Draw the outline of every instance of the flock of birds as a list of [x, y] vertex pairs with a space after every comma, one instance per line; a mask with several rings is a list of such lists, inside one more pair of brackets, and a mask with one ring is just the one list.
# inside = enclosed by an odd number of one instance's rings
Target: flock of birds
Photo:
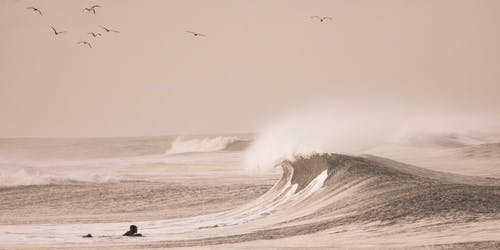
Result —
[[[91, 12], [94, 16], [96, 13], [96, 8], [101, 8], [101, 6], [99, 5], [94, 5], [87, 8], [85, 8], [82, 10], [88, 13], [86, 14], [91, 14]], [[54, 26], [50, 26], [56, 36], [62, 34], [67, 33], [67, 31], [57, 30]], [[25, 9], [31, 10], [37, 13], [41, 16], [43, 16], [43, 12], [38, 8], [34, 7], [28, 7]], [[120, 31], [108, 28], [103, 26], [98, 26], [103, 29], [104, 32], [109, 33], [109, 32], [120, 33]], [[92, 48], [92, 44], [88, 41], [82, 40], [76, 43], [79, 44]], [[96, 32], [88, 32], [87, 34], [95, 38], [102, 36], [102, 33]]]
[[[96, 15], [96, 8], [101, 8], [101, 6], [99, 5], [93, 5], [91, 6], [82, 10], [85, 12], [87, 12], [87, 14], [91, 14]], [[320, 21], [320, 22], [324, 22], [328, 20], [333, 20], [333, 18], [328, 16], [311, 16], [311, 19], [316, 19]], [[98, 26], [101, 28], [107, 33], [112, 32], [116, 33], [120, 33], [120, 31], [108, 28], [103, 26]], [[27, 7], [27, 9], [34, 11], [32, 12], [37, 12], [40, 16], [44, 16], [41, 10], [35, 7]], [[62, 34], [66, 33], [68, 31], [58, 31], [54, 26], [50, 26], [56, 36]], [[195, 37], [207, 36], [204, 34], [191, 31], [185, 31]], [[92, 49], [92, 45], [89, 41], [85, 41], [83, 40], [76, 43], [79, 44], [87, 46]], [[96, 38], [102, 36], [102, 34], [97, 32], [88, 32], [88, 35], [93, 36], [91, 37]]]

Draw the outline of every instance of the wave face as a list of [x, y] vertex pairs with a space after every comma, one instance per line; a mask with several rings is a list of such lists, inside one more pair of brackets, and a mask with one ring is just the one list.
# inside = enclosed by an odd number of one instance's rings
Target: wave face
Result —
[[226, 150], [243, 150], [247, 146], [248, 140], [242, 139], [238, 137], [230, 136], [231, 137], [223, 136], [218, 136], [216, 137], [209, 137], [198, 139], [191, 139], [185, 140], [180, 137], [176, 138], [172, 143], [170, 147], [166, 153], [168, 155], [190, 153], [201, 153], [216, 152]]
[[[298, 157], [293, 161], [284, 161], [282, 165], [285, 173], [279, 183], [289, 182], [293, 185], [297, 185], [297, 192], [305, 188], [318, 176], [326, 170], [327, 175], [322, 188], [315, 194], [316, 198], [309, 200], [304, 206], [314, 208], [314, 212], [306, 216], [293, 219], [300, 221], [312, 217], [325, 219], [323, 222], [332, 226], [347, 222], [387, 221], [428, 218], [437, 216], [457, 220], [477, 219], [483, 217], [499, 218], [500, 214], [500, 180], [491, 178], [471, 177], [439, 172], [400, 163], [390, 160], [373, 156], [357, 157], [335, 154], [315, 154], [307, 157]], [[332, 216], [339, 218], [331, 220]]]

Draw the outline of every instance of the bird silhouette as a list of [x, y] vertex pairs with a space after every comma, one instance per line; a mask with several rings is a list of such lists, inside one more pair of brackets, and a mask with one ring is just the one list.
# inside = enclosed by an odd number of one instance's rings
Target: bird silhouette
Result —
[[51, 25], [52, 30], [53, 30], [55, 35], [58, 35], [67, 32], [65, 31], [59, 31], [59, 32], [52, 26]]
[[203, 34], [190, 31], [186, 31], [186, 32], [191, 34], [196, 37], [199, 36], [207, 36]]
[[80, 41], [76, 44], [84, 44], [89, 46], [89, 48], [92, 48], [91, 44], [89, 42], [85, 41]]
[[102, 34], [100, 33], [89, 32], [88, 34], [92, 35], [94, 38], [98, 36], [102, 36]]
[[84, 8], [83, 11], [87, 11], [88, 14], [92, 13], [91, 12], [95, 15], [96, 13], [95, 8], [99, 8], [102, 7], [98, 5], [94, 5], [89, 8]]
[[332, 17], [324, 16], [313, 16], [311, 18], [313, 19], [317, 18], [315, 19], [319, 19], [320, 22], [324, 22], [326, 20], [333, 20]]
[[120, 31], [116, 30], [109, 29], [103, 26], [99, 26], [107, 32], [111, 32], [120, 33]]
[[29, 7], [26, 9], [30, 9], [36, 12], [37, 12], [42, 16], [43, 16], [42, 12], [37, 8], [33, 7]]

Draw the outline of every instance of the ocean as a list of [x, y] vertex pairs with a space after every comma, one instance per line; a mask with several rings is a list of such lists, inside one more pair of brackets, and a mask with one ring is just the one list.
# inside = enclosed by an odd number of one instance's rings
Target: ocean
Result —
[[[440, 249], [471, 248], [500, 248], [500, 143], [488, 141], [472, 141], [447, 135], [434, 138], [427, 144], [377, 145], [356, 154], [332, 152], [315, 152], [283, 158], [266, 168], [253, 167], [249, 158], [262, 157], [255, 154], [263, 144], [256, 134], [232, 135], [101, 138], [34, 138], [0, 139], [0, 249], [139, 249], [162, 248], [223, 249], [432, 248]], [[131, 224], [137, 225], [143, 237], [122, 237]], [[91, 233], [93, 238], [82, 238]]]

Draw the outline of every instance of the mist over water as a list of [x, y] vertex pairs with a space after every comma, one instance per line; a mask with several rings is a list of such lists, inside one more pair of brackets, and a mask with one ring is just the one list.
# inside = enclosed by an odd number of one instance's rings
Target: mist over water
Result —
[[306, 156], [315, 153], [336, 153], [357, 155], [377, 146], [392, 144], [404, 146], [416, 146], [421, 143], [471, 145], [498, 141], [500, 137], [500, 124], [496, 118], [486, 116], [458, 114], [450, 112], [431, 112], [427, 110], [405, 109], [396, 106], [392, 108], [387, 105], [374, 105], [370, 107], [365, 107], [346, 105], [340, 106], [324, 105], [320, 107], [311, 107], [295, 112], [276, 120], [258, 134], [254, 142], [245, 155], [245, 167], [251, 171], [257, 171], [271, 168], [285, 159], [292, 160], [298, 155]]

